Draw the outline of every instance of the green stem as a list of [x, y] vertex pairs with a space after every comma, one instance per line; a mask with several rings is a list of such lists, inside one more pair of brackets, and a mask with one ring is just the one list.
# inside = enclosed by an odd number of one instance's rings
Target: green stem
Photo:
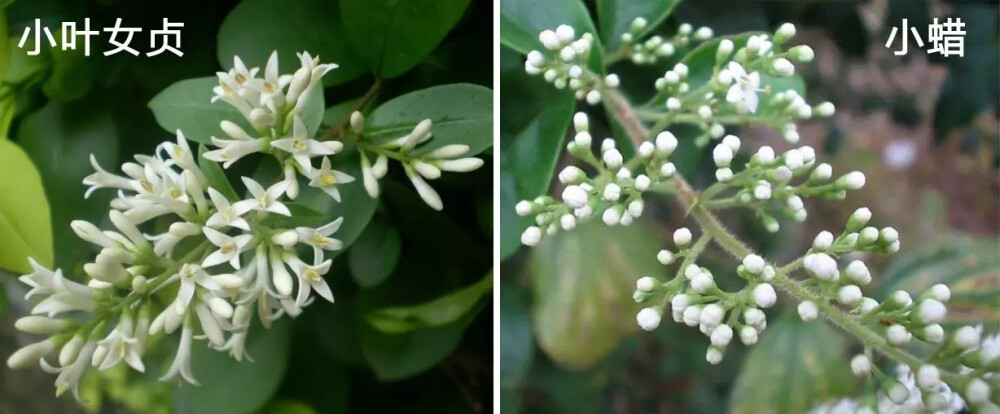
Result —
[[[797, 301], [809, 300], [814, 302], [830, 321], [845, 331], [855, 336], [865, 344], [895, 360], [905, 364], [915, 371], [925, 362], [909, 353], [890, 345], [882, 335], [867, 327], [850, 315], [826, 302], [817, 294], [804, 287], [801, 282], [789, 278], [788, 274], [800, 266], [801, 262], [797, 261], [778, 270], [771, 283], [790, 295]], [[699, 203], [700, 197], [698, 192], [691, 188], [679, 172], [672, 177], [676, 189], [677, 199], [701, 227], [706, 234], [710, 234], [717, 244], [739, 261], [753, 252], [745, 243], [730, 233], [718, 219], [703, 205]], [[629, 137], [637, 145], [649, 138], [649, 133], [627, 100], [618, 91], [610, 90], [605, 93], [605, 106], [618, 118]], [[966, 387], [969, 379], [964, 376], [942, 370], [940, 377], [954, 389], [963, 391]]]

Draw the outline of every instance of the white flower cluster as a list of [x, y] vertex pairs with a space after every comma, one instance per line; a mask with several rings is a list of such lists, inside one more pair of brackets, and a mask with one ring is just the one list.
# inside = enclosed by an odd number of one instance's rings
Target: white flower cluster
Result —
[[[181, 379], [196, 384], [189, 362], [194, 339], [205, 340], [212, 349], [225, 350], [239, 360], [246, 356], [245, 342], [254, 310], [265, 328], [284, 314], [296, 317], [309, 302], [313, 291], [332, 303], [333, 295], [323, 276], [330, 270], [331, 260], [324, 258], [325, 251], [342, 249], [342, 243], [330, 237], [341, 226], [342, 217], [320, 228], [276, 226], [273, 217], [293, 215], [282, 199], [297, 194], [296, 175], [286, 173], [285, 179], [266, 187], [246, 176], [242, 180], [250, 194], [247, 199], [233, 199], [208, 178], [180, 130], [176, 142], [163, 142], [152, 156], [140, 155], [122, 165], [123, 175], [108, 173], [91, 157], [96, 172], [84, 180], [88, 194], [101, 187], [119, 190], [108, 216], [117, 231], [104, 231], [84, 220], [70, 223], [77, 236], [102, 248], [94, 261], [83, 266], [88, 282], [83, 285], [64, 277], [61, 270], [49, 270], [32, 260], [33, 272], [19, 279], [31, 288], [26, 298], [41, 297], [28, 316], [16, 321], [18, 330], [50, 337], [17, 350], [6, 362], [13, 369], [41, 364], [47, 372], [57, 373], [57, 395], [71, 388], [78, 399], [78, 384], [89, 365], [104, 370], [123, 362], [142, 372], [149, 336], [181, 330], [179, 349], [163, 380]], [[275, 156], [322, 183], [328, 174], [345, 183], [351, 177], [329, 170], [329, 160], [324, 157], [323, 168], [313, 170], [308, 159], [316, 155], [333, 155], [340, 146], [309, 140], [298, 114], [307, 95], [333, 65], [321, 64], [302, 52], [302, 67], [293, 75], [278, 76], [276, 55], [272, 54], [263, 80], [254, 77], [258, 69], [247, 69], [238, 57], [233, 71], [219, 73], [221, 85], [215, 89], [218, 98], [238, 108], [263, 136], [253, 139], [232, 121], [222, 121], [221, 127], [233, 140], [212, 139], [220, 149], [204, 153], [204, 158], [229, 165], [248, 153], [279, 148], [282, 152]], [[138, 228], [153, 219], [169, 225], [163, 234], [146, 234]], [[312, 247], [311, 264], [304, 262], [295, 251], [300, 243]], [[172, 294], [171, 302], [163, 306], [152, 295]], [[59, 348], [54, 364], [46, 358]], [[91, 314], [89, 320], [78, 313]]]
[[695, 41], [705, 41], [713, 36], [713, 30], [708, 27], [701, 27], [696, 30], [689, 23], [684, 23], [679, 26], [675, 35], [667, 39], [657, 35], [652, 36], [644, 41], [639, 41], [638, 37], [648, 26], [647, 19], [638, 16], [630, 25], [628, 32], [622, 34], [620, 38], [624, 46], [623, 52], [635, 65], [656, 64], [660, 59], [672, 57], [679, 49], [688, 47]]
[[[677, 169], [667, 160], [677, 146], [677, 139], [670, 132], [662, 132], [654, 142], [646, 142], [638, 149], [639, 155], [627, 165], [612, 138], [605, 138], [600, 145], [600, 158], [591, 151], [592, 139], [587, 115], [581, 112], [574, 115], [575, 137], [566, 147], [570, 153], [588, 164], [599, 172], [595, 178], [590, 178], [584, 170], [575, 166], [567, 166], [558, 175], [559, 181], [565, 185], [560, 200], [545, 196], [519, 202], [516, 206], [517, 213], [522, 216], [534, 215], [536, 225], [528, 228], [522, 235], [521, 239], [524, 244], [532, 246], [538, 243], [543, 233], [551, 235], [560, 229], [569, 230], [574, 228], [578, 220], [584, 220], [599, 212], [604, 223], [610, 226], [619, 225], [629, 225], [644, 212], [644, 202], [641, 196], [655, 183], [671, 177]], [[643, 167], [646, 173], [634, 175], [631, 169]]]
[[615, 88], [620, 84], [617, 75], [611, 74], [602, 77], [589, 69], [590, 53], [594, 43], [594, 36], [588, 32], [577, 38], [573, 26], [561, 25], [554, 30], [545, 30], [540, 33], [539, 39], [545, 51], [533, 50], [528, 53], [525, 63], [525, 71], [532, 75], [542, 74], [545, 80], [551, 83], [558, 89], [570, 88], [575, 91], [577, 99], [585, 100], [593, 106], [601, 102], [601, 88], [606, 87]]
[[[713, 159], [717, 169], [715, 173], [718, 184], [704, 193], [710, 197], [731, 189], [737, 190], [730, 198], [710, 200], [705, 204], [713, 208], [724, 208], [738, 205], [755, 208], [759, 213], [767, 231], [776, 232], [780, 227], [778, 221], [764, 210], [771, 208], [798, 222], [803, 221], [808, 217], [802, 197], [817, 197], [831, 199], [844, 199], [847, 191], [861, 189], [865, 183], [865, 175], [860, 172], [851, 172], [831, 182], [832, 167], [825, 163], [817, 164], [815, 151], [810, 145], [791, 149], [777, 156], [770, 146], [760, 147], [741, 171], [734, 173], [731, 163], [741, 146], [740, 138], [729, 134], [713, 148]], [[791, 182], [796, 178], [804, 178], [798, 185]]]
[[[469, 172], [480, 168], [484, 163], [482, 159], [471, 157], [459, 158], [470, 152], [470, 147], [462, 144], [454, 144], [441, 147], [420, 156], [411, 156], [410, 151], [431, 139], [432, 120], [428, 119], [419, 122], [409, 134], [380, 143], [364, 141], [364, 115], [356, 110], [350, 117], [351, 137], [358, 146], [361, 158], [362, 176], [365, 189], [372, 198], [378, 198], [380, 191], [379, 180], [387, 174], [389, 158], [395, 159], [403, 165], [406, 174], [424, 202], [436, 210], [443, 210], [443, 204], [439, 194], [423, 179], [432, 180], [439, 178], [443, 171], [460, 172]], [[371, 162], [366, 151], [370, 152], [375, 161]]]
[[[769, 282], [777, 275], [775, 268], [756, 255], [748, 255], [737, 268], [737, 274], [748, 281], [747, 286], [739, 292], [729, 293], [722, 291], [716, 284], [712, 272], [694, 263], [703, 246], [690, 246], [692, 234], [688, 228], [680, 228], [673, 233], [673, 240], [679, 251], [660, 250], [656, 258], [662, 265], [670, 265], [678, 258], [685, 257], [672, 280], [662, 283], [653, 276], [642, 276], [637, 282], [634, 298], [638, 303], [644, 303], [658, 296], [662, 296], [670, 303], [671, 315], [675, 322], [698, 327], [701, 332], [709, 337], [711, 343], [706, 354], [706, 360], [712, 364], [719, 364], [735, 332], [745, 345], [754, 345], [767, 325], [766, 316], [762, 310], [773, 306], [777, 300], [776, 291]], [[659, 326], [661, 313], [665, 306], [644, 307], [637, 315], [637, 322], [642, 329], [652, 331]]]

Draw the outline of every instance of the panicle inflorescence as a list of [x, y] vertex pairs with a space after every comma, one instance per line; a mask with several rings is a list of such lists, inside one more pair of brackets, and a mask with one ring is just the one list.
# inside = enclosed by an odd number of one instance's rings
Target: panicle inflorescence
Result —
[[[174, 142], [162, 142], [152, 155], [138, 155], [121, 166], [122, 175], [105, 171], [91, 155], [95, 173], [85, 178], [86, 196], [103, 187], [117, 191], [108, 216], [114, 230], [102, 230], [88, 221], [76, 220], [70, 224], [76, 235], [102, 249], [92, 262], [82, 266], [87, 280], [82, 284], [29, 258], [33, 271], [19, 279], [31, 288], [25, 299], [35, 298], [31, 314], [16, 321], [16, 329], [48, 338], [19, 349], [8, 358], [8, 367], [19, 368], [40, 365], [48, 372], [57, 374], [57, 395], [69, 390], [79, 399], [79, 382], [89, 367], [107, 370], [123, 361], [140, 373], [146, 369], [143, 360], [152, 337], [181, 331], [176, 356], [162, 380], [182, 380], [198, 385], [191, 368], [191, 352], [196, 340], [241, 360], [247, 356], [246, 341], [254, 313], [265, 329], [284, 314], [294, 317], [313, 301], [313, 292], [333, 303], [333, 292], [324, 278], [333, 264], [326, 252], [341, 250], [345, 244], [333, 237], [345, 219], [341, 217], [317, 227], [297, 225], [288, 202], [299, 197], [299, 176], [340, 203], [340, 185], [354, 182], [353, 176], [332, 168], [331, 156], [342, 156], [343, 142], [314, 139], [301, 115], [324, 74], [337, 67], [304, 53], [298, 54], [300, 66], [293, 74], [279, 74], [277, 53], [271, 54], [261, 79], [258, 68], [249, 68], [236, 56], [231, 71], [217, 73], [219, 80], [212, 102], [221, 101], [235, 107], [246, 120], [222, 120], [219, 126], [227, 138], [210, 137], [216, 148], [198, 156], [179, 129]], [[363, 140], [364, 117], [357, 111], [349, 118], [351, 130], [347, 135], [359, 148], [365, 187], [373, 198], [378, 196], [377, 179], [385, 175], [387, 156], [399, 160], [422, 198], [435, 210], [443, 208], [437, 194], [419, 177], [436, 178], [444, 171], [471, 171], [484, 164], [479, 158], [457, 158], [470, 151], [466, 145], [448, 145], [415, 157], [407, 154], [431, 138], [431, 120], [420, 122], [410, 134], [376, 144]], [[262, 184], [254, 177], [241, 177], [247, 196], [241, 197], [210, 162], [221, 163], [225, 169], [253, 152], [274, 156], [283, 171], [278, 181]], [[151, 234], [139, 229], [154, 221], [162, 233]], [[365, 151], [378, 155], [375, 167], [368, 164]], [[317, 168], [312, 158], [321, 158]]]
[[[884, 404], [901, 405], [938, 412], [956, 412], [966, 406], [985, 411], [1000, 411], [996, 406], [1000, 376], [1000, 339], [996, 336], [981, 341], [982, 327], [965, 326], [947, 333], [945, 319], [951, 291], [945, 284], [934, 285], [916, 297], [900, 290], [881, 301], [864, 294], [873, 277], [865, 261], [845, 257], [897, 253], [901, 244], [896, 228], [871, 226], [872, 213], [868, 208], [857, 208], [838, 235], [825, 230], [816, 235], [804, 256], [786, 266], [776, 266], [746, 248], [711, 217], [712, 211], [739, 207], [754, 210], [765, 229], [774, 233], [780, 229], [778, 215], [800, 223], [807, 218], [806, 198], [844, 200], [848, 191], [861, 189], [866, 183], [865, 174], [855, 171], [835, 177], [831, 165], [818, 162], [815, 149], [803, 145], [778, 153], [768, 145], [750, 149], [738, 136], [726, 133], [725, 125], [759, 123], [777, 129], [789, 144], [800, 141], [796, 121], [834, 115], [835, 107], [828, 102], [812, 106], [795, 89], [772, 90], [770, 79], [794, 75], [796, 62], [810, 62], [815, 56], [810, 46], [781, 47], [796, 34], [795, 25], [784, 23], [772, 34], [755, 34], [738, 44], [730, 37], [713, 41], [711, 29], [682, 24], [673, 38], [638, 39], [647, 29], [647, 22], [639, 17], [621, 37], [623, 48], [604, 59], [629, 58], [636, 64], [654, 64], [697, 41], [716, 51], [711, 77], [696, 84], [685, 61], [676, 64], [655, 81], [656, 96], [647, 104], [622, 110], [617, 75], [603, 76], [587, 68], [587, 54], [566, 55], [566, 59], [553, 59], [538, 51], [529, 52], [526, 69], [530, 74], [542, 74], [559, 89], [568, 85], [592, 105], [604, 99], [610, 112], [643, 121], [657, 121], [653, 131], [644, 137], [627, 130], [636, 145], [634, 158], [625, 159], [614, 138], [594, 139], [586, 113], [573, 116], [574, 136], [565, 148], [578, 161], [559, 171], [560, 197], [544, 196], [516, 203], [516, 213], [535, 220], [521, 235], [522, 244], [534, 246], [546, 236], [573, 229], [579, 222], [597, 215], [608, 226], [630, 225], [645, 212], [644, 196], [651, 192], [668, 194], [692, 191], [670, 159], [680, 142], [667, 128], [674, 123], [693, 124], [702, 130], [693, 143], [703, 148], [715, 139], [711, 152], [717, 182], [682, 201], [705, 230], [696, 241], [687, 227], [673, 232], [674, 251], [663, 249], [655, 257], [664, 267], [679, 263], [667, 276], [639, 275], [632, 298], [645, 305], [635, 317], [642, 330], [655, 330], [668, 312], [673, 321], [697, 328], [709, 339], [705, 360], [717, 365], [735, 335], [746, 345], [754, 345], [768, 324], [764, 310], [777, 304], [776, 286], [793, 294], [801, 320], [810, 321], [826, 316], [861, 339], [865, 351], [849, 360], [853, 373], [876, 384], [862, 400], [846, 399], [821, 406], [818, 410], [839, 408], [859, 412], [891, 412]], [[736, 291], [723, 291], [716, 282], [716, 274], [697, 263], [700, 254], [712, 240], [740, 259], [733, 272], [745, 285]], [[550, 52], [574, 47], [574, 34], [566, 25], [555, 31], [544, 31], [539, 39]], [[878, 351], [903, 363], [897, 375], [884, 375], [873, 358]], [[924, 362], [901, 349], [912, 342], [922, 342], [938, 349]], [[792, 273], [802, 267], [807, 278], [791, 279]], [[741, 150], [749, 154], [749, 161], [737, 164]]]

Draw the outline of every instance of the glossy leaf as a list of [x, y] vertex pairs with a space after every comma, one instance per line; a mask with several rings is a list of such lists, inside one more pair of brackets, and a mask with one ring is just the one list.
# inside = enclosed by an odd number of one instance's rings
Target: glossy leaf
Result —
[[660, 245], [657, 236], [639, 222], [632, 226], [611, 228], [595, 220], [578, 225], [573, 231], [556, 234], [543, 240], [532, 252], [530, 267], [535, 301], [532, 315], [535, 335], [540, 346], [555, 362], [572, 369], [585, 369], [597, 363], [628, 336], [637, 331], [635, 315], [641, 307], [632, 300], [635, 282], [639, 276], [663, 274], [663, 267], [654, 259]]
[[10, 64], [11, 54], [12, 50], [10, 40], [8, 36], [9, 29], [6, 14], [3, 8], [5, 6], [4, 1], [0, 1], [0, 79], [3, 79]]
[[[228, 120], [240, 125], [251, 137], [257, 134], [239, 111], [222, 101], [211, 102], [213, 87], [219, 85], [215, 76], [183, 80], [173, 84], [155, 96], [149, 103], [158, 124], [170, 133], [175, 133], [179, 128], [187, 139], [206, 144], [211, 144], [211, 137], [230, 139], [223, 132], [219, 125], [222, 120]], [[317, 132], [322, 121], [324, 107], [322, 93], [312, 93], [301, 116], [311, 136]]]
[[403, 95], [382, 104], [366, 117], [365, 137], [376, 142], [382, 142], [408, 135], [418, 123], [425, 119], [431, 119], [433, 123], [432, 132], [433, 138], [415, 149], [411, 154], [420, 155], [450, 144], [467, 144], [471, 149], [465, 156], [472, 156], [492, 146], [493, 140], [493, 91], [486, 87], [469, 84], [451, 84], [428, 88]]
[[513, 69], [501, 74], [502, 95], [518, 99], [505, 98], [501, 103], [501, 120], [500, 212], [500, 259], [506, 258], [520, 248], [520, 235], [532, 222], [531, 218], [520, 217], [515, 214], [514, 206], [519, 200], [532, 199], [546, 192], [551, 182], [557, 160], [563, 146], [564, 138], [575, 108], [575, 100], [571, 93], [557, 90], [536, 77], [531, 77], [519, 69]]
[[856, 383], [847, 362], [847, 343], [843, 336], [832, 327], [822, 321], [802, 322], [793, 312], [768, 325], [761, 337], [760, 342], [752, 347], [739, 374], [730, 401], [730, 412], [735, 414], [768, 412], [779, 413], [804, 413], [820, 404], [842, 396], [853, 395]]
[[[500, 5], [500, 39], [503, 44], [523, 54], [527, 54], [531, 50], [545, 50], [537, 37], [544, 30], [554, 30], [558, 25], [567, 24], [574, 28], [578, 37], [587, 32], [591, 33], [596, 37], [597, 31], [583, 2], [579, 0], [548, 0], [544, 1], [526, 0], [503, 0]], [[592, 69], [603, 73], [603, 61], [601, 49], [596, 44], [592, 50], [589, 64]]]
[[515, 389], [521, 386], [525, 380], [532, 362], [534, 350], [534, 343], [531, 330], [531, 322], [528, 298], [510, 283], [501, 283], [499, 289], [500, 333], [500, 384], [503, 389]]
[[384, 281], [395, 269], [398, 263], [401, 250], [401, 245], [399, 233], [393, 226], [380, 219], [372, 219], [348, 252], [348, 264], [353, 279], [363, 288], [372, 287]]
[[470, 286], [454, 291], [428, 302], [413, 306], [385, 308], [374, 310], [367, 315], [367, 320], [373, 327], [385, 333], [394, 334], [406, 333], [415, 330], [443, 326], [456, 322], [474, 309], [481, 298], [492, 290], [492, 284], [493, 278], [492, 273]]
[[199, 145], [197, 162], [200, 169], [206, 177], [209, 186], [217, 190], [232, 202], [234, 202], [241, 199], [226, 176], [220, 164], [214, 161], [208, 160], [204, 158], [204, 153], [208, 151], [206, 145]]
[[53, 262], [53, 252], [52, 229], [49, 213], [49, 205], [46, 199], [40, 176], [34, 165], [23, 150], [9, 140], [0, 140], [0, 194], [5, 194], [0, 199], [0, 268], [22, 273], [32, 272], [27, 257], [32, 257], [44, 266], [51, 266]]
[[18, 131], [18, 140], [36, 165], [45, 185], [45, 193], [51, 209], [53, 239], [59, 241], [54, 247], [56, 267], [73, 268], [92, 258], [97, 247], [77, 237], [70, 227], [70, 221], [80, 219], [98, 223], [106, 218], [108, 213], [108, 204], [116, 192], [112, 189], [100, 189], [91, 194], [90, 198], [84, 199], [86, 188], [82, 183], [83, 179], [94, 172], [89, 160], [91, 153], [101, 166], [116, 173], [119, 165], [118, 151], [119, 145], [118, 130], [111, 112], [101, 105], [81, 101], [63, 104], [53, 102], [24, 118]]
[[897, 290], [906, 290], [915, 297], [935, 284], [942, 283], [950, 287], [952, 295], [948, 303], [947, 325], [957, 326], [984, 323], [992, 330], [1000, 326], [1000, 315], [995, 311], [1000, 305], [1000, 257], [996, 253], [1000, 248], [997, 240], [962, 236], [948, 238], [897, 257], [885, 271], [876, 299], [882, 300]]
[[471, 0], [340, 0], [341, 16], [348, 38], [360, 56], [367, 61], [372, 72], [382, 77], [390, 78], [398, 76], [412, 68], [425, 57], [430, 54], [462, 16]]
[[233, 64], [234, 55], [240, 56], [248, 66], [256, 66], [263, 69], [268, 57], [274, 50], [278, 50], [281, 73], [291, 73], [300, 66], [296, 53], [307, 51], [314, 57], [319, 56], [322, 62], [336, 63], [340, 66], [323, 77], [326, 86], [344, 83], [357, 78], [366, 72], [363, 62], [348, 43], [340, 16], [340, 10], [335, 2], [320, 0], [298, 0], [290, 2], [278, 0], [247, 0], [239, 3], [226, 18], [219, 29], [218, 42], [218, 59], [222, 67], [228, 70]]
[[638, 17], [643, 17], [647, 22], [646, 28], [638, 33], [637, 38], [641, 38], [657, 27], [671, 12], [680, 1], [676, 0], [597, 0], [597, 10], [602, 42], [610, 50], [616, 50], [622, 46], [621, 35], [628, 32], [633, 21]]
[[237, 361], [225, 352], [216, 351], [199, 343], [193, 346], [191, 363], [193, 375], [200, 382], [201, 386], [184, 383], [175, 392], [174, 400], [177, 411], [189, 414], [207, 413], [218, 414], [239, 414], [253, 412], [263, 407], [277, 390], [281, 382], [289, 360], [290, 334], [291, 320], [284, 318], [275, 322], [271, 329], [265, 329], [257, 324], [253, 324], [246, 345], [248, 353], [255, 361]]

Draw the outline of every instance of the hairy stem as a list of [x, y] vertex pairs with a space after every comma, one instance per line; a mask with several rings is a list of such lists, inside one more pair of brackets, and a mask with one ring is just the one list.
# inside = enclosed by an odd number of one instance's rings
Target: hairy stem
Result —
[[[830, 304], [817, 294], [809, 290], [799, 282], [788, 277], [791, 272], [802, 265], [800, 260], [779, 269], [772, 283], [798, 301], [808, 300], [814, 302], [823, 314], [832, 322], [843, 330], [855, 336], [865, 344], [887, 356], [911, 367], [914, 371], [924, 364], [922, 360], [905, 351], [892, 346], [881, 334], [866, 326], [845, 312]], [[753, 252], [745, 243], [730, 233], [712, 212], [700, 203], [700, 194], [690, 186], [678, 171], [672, 178], [676, 190], [677, 200], [702, 228], [704, 232], [711, 235], [717, 244], [739, 261]], [[636, 147], [650, 138], [650, 132], [645, 127], [625, 97], [618, 90], [608, 89], [603, 92], [605, 106], [615, 115]], [[941, 370], [941, 378], [955, 390], [964, 390], [969, 380], [961, 375]]]

